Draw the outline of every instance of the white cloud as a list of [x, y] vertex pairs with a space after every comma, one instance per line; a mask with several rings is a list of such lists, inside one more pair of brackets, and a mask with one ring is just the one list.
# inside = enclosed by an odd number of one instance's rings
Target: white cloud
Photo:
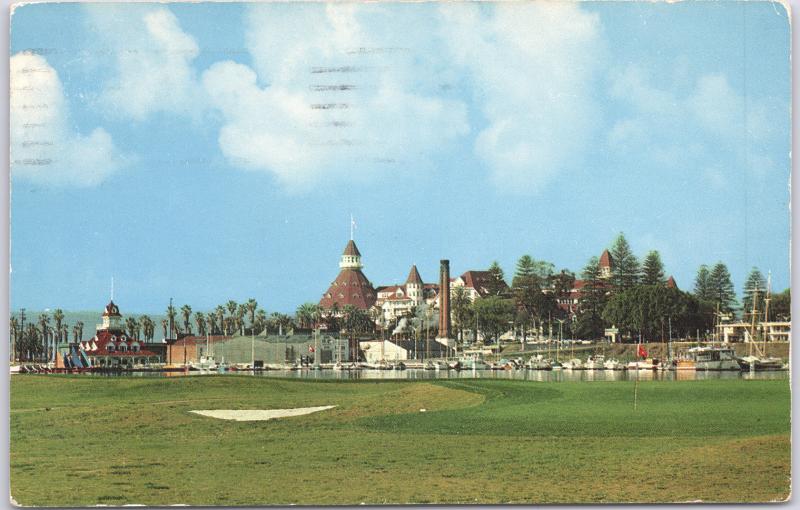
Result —
[[193, 38], [182, 30], [176, 17], [166, 8], [141, 5], [125, 5], [91, 4], [86, 6], [92, 28], [112, 55], [114, 74], [105, 84], [99, 102], [108, 114], [141, 121], [158, 112], [195, 116], [203, 106], [202, 91], [198, 85], [196, 74], [191, 64], [199, 51], [198, 45]]
[[585, 12], [575, 3], [540, 2], [514, 3], [486, 5], [456, 3], [442, 5], [442, 33], [455, 62], [468, 72], [474, 88], [473, 96], [488, 124], [478, 135], [474, 151], [488, 166], [497, 185], [505, 191], [526, 192], [539, 190], [555, 175], [578, 163], [592, 136], [597, 118], [593, 89], [603, 50], [600, 22], [597, 15]]
[[49, 65], [46, 59], [38, 55], [19, 53], [10, 58], [10, 91], [11, 165], [12, 175], [45, 184], [88, 186], [98, 184], [122, 166], [123, 162], [117, 156], [111, 136], [102, 128], [96, 128], [87, 135], [76, 132], [69, 124], [69, 114], [58, 73]]
[[466, 107], [461, 101], [440, 95], [435, 83], [442, 63], [430, 61], [430, 35], [405, 19], [391, 15], [398, 10], [364, 4], [263, 4], [248, 7], [246, 41], [253, 60], [253, 68], [229, 61], [215, 64], [203, 74], [202, 82], [212, 104], [222, 112], [223, 123], [218, 140], [224, 155], [236, 166], [271, 173], [288, 187], [303, 188], [334, 176], [358, 179], [380, 172], [409, 172], [428, 163], [431, 151], [468, 132]]
[[698, 76], [683, 94], [676, 89], [654, 84], [645, 70], [637, 66], [630, 66], [623, 70], [611, 73], [609, 94], [627, 109], [628, 113], [617, 120], [607, 134], [607, 142], [620, 158], [637, 158], [637, 163], [643, 168], [676, 170], [683, 169], [700, 172], [714, 189], [725, 187], [729, 173], [745, 166], [754, 176], [763, 177], [774, 165], [766, 153], [778, 130], [767, 121], [767, 102], [764, 98], [746, 97], [734, 89], [725, 74], [711, 73]]

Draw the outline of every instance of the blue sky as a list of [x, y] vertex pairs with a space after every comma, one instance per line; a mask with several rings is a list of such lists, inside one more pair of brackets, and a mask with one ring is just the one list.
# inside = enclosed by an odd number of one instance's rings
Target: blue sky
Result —
[[774, 290], [789, 286], [790, 69], [788, 20], [782, 5], [763, 2], [640, 2], [538, 3], [522, 4], [206, 4], [29, 4], [16, 9], [12, 18], [11, 53], [12, 100], [11, 307], [99, 310], [108, 298], [111, 276], [122, 312], [159, 312], [171, 298], [203, 311], [229, 299], [255, 298], [269, 311], [293, 311], [300, 303], [317, 300], [335, 277], [353, 213], [366, 275], [377, 285], [402, 282], [415, 263], [425, 281], [437, 281], [438, 259], [449, 257], [454, 274], [499, 262], [510, 276], [516, 259], [525, 253], [577, 272], [623, 231], [639, 257], [655, 248], [682, 289], [690, 289], [698, 266], [722, 260], [729, 266], [738, 292], [751, 266], [772, 272]]

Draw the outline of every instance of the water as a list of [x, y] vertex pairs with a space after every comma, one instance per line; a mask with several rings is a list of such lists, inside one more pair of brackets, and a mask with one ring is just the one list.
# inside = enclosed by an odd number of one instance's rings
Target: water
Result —
[[[482, 379], [523, 380], [539, 382], [581, 381], [585, 382], [604, 381], [693, 380], [718, 379], [736, 380], [741, 379], [788, 379], [789, 371], [761, 371], [752, 373], [740, 371], [655, 371], [651, 370], [629, 371], [585, 370], [555, 370], [551, 371], [533, 370], [463, 370], [459, 371], [411, 369], [403, 370], [368, 370], [344, 371], [303, 369], [301, 370], [271, 370], [255, 373], [242, 371], [219, 374], [215, 371], [167, 372], [136, 372], [124, 374], [130, 376], [153, 376], [157, 377], [172, 376], [222, 376], [231, 375], [316, 380], [421, 380], [444, 379]], [[99, 373], [94, 375], [112, 375]]]

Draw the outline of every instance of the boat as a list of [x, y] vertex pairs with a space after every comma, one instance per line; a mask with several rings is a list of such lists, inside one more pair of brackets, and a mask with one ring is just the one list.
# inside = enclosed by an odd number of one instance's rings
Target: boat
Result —
[[581, 360], [577, 358], [573, 358], [563, 363], [563, 369], [574, 370], [583, 370], [583, 364]]
[[594, 355], [589, 357], [583, 367], [587, 370], [596, 370], [605, 369], [604, 364], [605, 360], [603, 355]]
[[[758, 315], [757, 305], [758, 299], [758, 288], [754, 288], [753, 308], [751, 314], [752, 324], [748, 337], [750, 354], [747, 356], [737, 358], [737, 363], [741, 369], [750, 371], [781, 370], [785, 368], [783, 361], [779, 358], [766, 356], [766, 336], [762, 330], [763, 346], [763, 352], [759, 346], [756, 337], [756, 318]], [[768, 279], [768, 284], [767, 293], [764, 300], [766, 304], [764, 314], [764, 322], [767, 322], [768, 316], [771, 291], [771, 273]], [[752, 354], [754, 349], [757, 355]]]
[[552, 365], [551, 361], [542, 357], [542, 355], [537, 355], [532, 357], [531, 357], [525, 366], [527, 369], [534, 370], [552, 370]]
[[687, 359], [694, 362], [695, 370], [710, 370], [715, 371], [740, 370], [740, 365], [736, 358], [734, 350], [728, 347], [710, 346], [699, 346], [688, 349], [682, 358]]
[[785, 367], [783, 362], [780, 358], [770, 357], [744, 356], [737, 359], [739, 367], [744, 370], [754, 370], [758, 371], [773, 370], [783, 370]]
[[603, 369], [608, 370], [622, 370], [626, 367], [617, 360], [612, 358], [613, 359], [604, 360], [603, 365]]
[[434, 363], [430, 361], [429, 361], [425, 363], [424, 368], [426, 370], [436, 370], [436, 367]]
[[659, 365], [659, 360], [651, 358], [629, 362], [626, 366], [626, 370], [656, 370]]

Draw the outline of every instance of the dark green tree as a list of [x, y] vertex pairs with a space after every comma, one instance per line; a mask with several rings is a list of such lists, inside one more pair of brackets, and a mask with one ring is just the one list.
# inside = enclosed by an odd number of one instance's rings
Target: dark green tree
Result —
[[711, 273], [707, 265], [704, 264], [698, 269], [694, 284], [694, 294], [699, 300], [709, 302], [715, 302], [714, 292], [712, 288]]
[[791, 321], [791, 291], [787, 288], [786, 290], [779, 294], [773, 296], [771, 300], [768, 320], [775, 321]]
[[641, 284], [646, 285], [657, 285], [665, 283], [665, 277], [663, 264], [658, 251], [652, 250], [647, 255], [643, 263], [642, 272]]
[[719, 306], [719, 310], [724, 313], [728, 313], [732, 312], [737, 303], [734, 288], [729, 271], [724, 263], [718, 262], [713, 268], [709, 276], [709, 280], [711, 291], [711, 301], [715, 306]]
[[464, 330], [469, 328], [473, 321], [473, 316], [471, 302], [464, 287], [459, 286], [453, 288], [451, 296], [451, 305], [453, 325], [459, 333], [458, 337], [464, 344]]
[[488, 270], [490, 277], [487, 282], [487, 291], [490, 296], [499, 296], [507, 290], [507, 284], [504, 279], [504, 273], [497, 261], [493, 261]]
[[578, 305], [577, 322], [575, 332], [580, 338], [590, 338], [594, 339], [603, 337], [604, 331], [604, 324], [602, 315], [607, 299], [607, 285], [600, 277], [599, 259], [593, 256], [583, 270], [581, 275], [583, 282]]
[[640, 277], [640, 265], [638, 259], [633, 253], [623, 233], [620, 233], [616, 239], [611, 249], [612, 258], [614, 262], [612, 270], [612, 282], [615, 292], [620, 292], [633, 287], [639, 283]]
[[753, 311], [754, 297], [758, 296], [755, 302], [757, 315], [756, 320], [763, 316], [765, 300], [764, 300], [767, 288], [765, 278], [758, 268], [753, 267], [750, 272], [744, 284], [742, 295], [742, 317], [749, 322]]
[[497, 339], [501, 334], [510, 329], [515, 313], [515, 309], [512, 300], [502, 298], [498, 296], [488, 296], [488, 297], [476, 300], [473, 304], [473, 310], [477, 317], [477, 322], [479, 330], [484, 334], [484, 339]]

